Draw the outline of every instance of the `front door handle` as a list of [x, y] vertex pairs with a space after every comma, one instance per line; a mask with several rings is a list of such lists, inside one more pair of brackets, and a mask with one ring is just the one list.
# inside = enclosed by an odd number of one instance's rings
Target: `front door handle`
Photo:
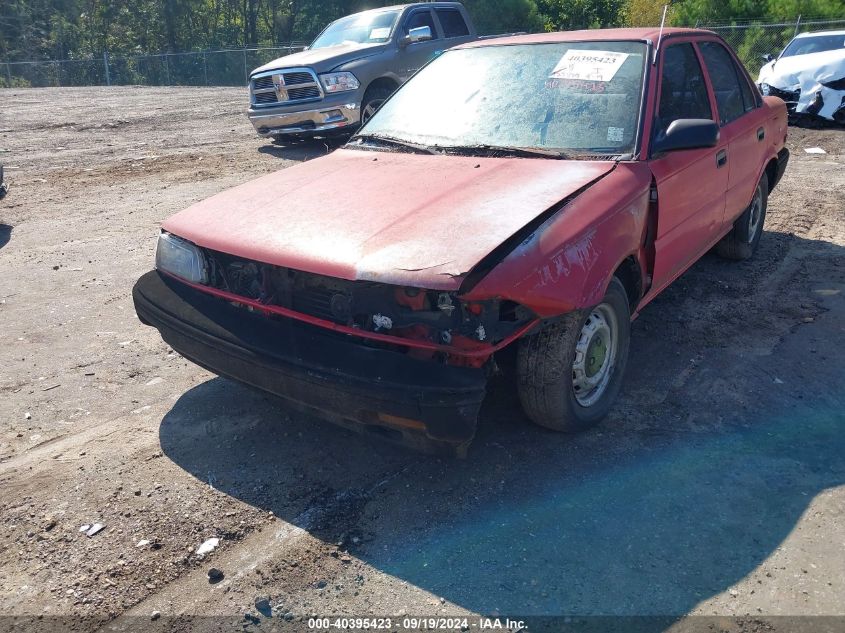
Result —
[[758, 141], [760, 141], [764, 140], [765, 136], [765, 131], [763, 127], [760, 127], [757, 131], [757, 137]]
[[716, 155], [716, 160], [717, 168], [720, 168], [726, 165], [727, 161], [727, 154], [726, 150], [722, 149], [723, 150], [718, 151]]

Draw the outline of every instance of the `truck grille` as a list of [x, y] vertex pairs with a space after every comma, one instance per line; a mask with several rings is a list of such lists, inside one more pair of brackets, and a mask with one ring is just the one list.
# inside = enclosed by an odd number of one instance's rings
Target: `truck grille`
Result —
[[316, 74], [311, 69], [291, 69], [285, 70], [267, 71], [251, 78], [250, 91], [253, 105], [268, 105], [280, 103], [293, 103], [312, 100], [319, 100], [323, 97]]

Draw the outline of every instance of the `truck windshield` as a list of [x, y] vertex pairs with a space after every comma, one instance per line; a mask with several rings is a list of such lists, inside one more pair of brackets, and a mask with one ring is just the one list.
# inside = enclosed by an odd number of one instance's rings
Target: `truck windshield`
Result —
[[800, 37], [792, 40], [782, 53], [782, 57], [787, 57], [810, 54], [814, 53], [841, 50], [845, 49], [845, 34], [837, 35], [824, 35], [808, 37]]
[[346, 44], [379, 43], [386, 42], [389, 38], [399, 14], [399, 10], [390, 10], [388, 11], [370, 11], [348, 16], [331, 23], [311, 44], [310, 48], [322, 48]]
[[637, 42], [604, 41], [488, 46], [447, 51], [424, 68], [392, 97], [360, 131], [361, 139], [382, 137], [429, 147], [469, 151], [473, 148], [500, 148], [557, 150], [563, 153], [594, 153], [623, 154], [633, 151], [638, 126], [646, 51], [645, 44]]

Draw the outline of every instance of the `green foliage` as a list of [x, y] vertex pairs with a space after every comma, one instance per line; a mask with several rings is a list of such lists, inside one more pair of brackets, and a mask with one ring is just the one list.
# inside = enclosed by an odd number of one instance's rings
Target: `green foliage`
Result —
[[538, 11], [537, 5], [534, 0], [466, 0], [465, 4], [472, 17], [479, 32], [485, 34], [489, 34], [513, 32], [533, 32], [542, 31], [544, 26], [544, 20]]
[[545, 19], [545, 26], [548, 31], [606, 27], [618, 25], [624, 0], [538, 0], [538, 9]]
[[[363, 9], [392, 4], [395, 0], [0, 0], [0, 61], [47, 59], [100, 59], [106, 50], [115, 58], [151, 53], [281, 45], [310, 41], [329, 21]], [[657, 25], [664, 0], [464, 0], [481, 34], [521, 31], [533, 32], [622, 25]], [[808, 17], [845, 17], [845, 0], [681, 0], [672, 4], [671, 23], [691, 25], [755, 18], [793, 20], [799, 14]], [[81, 66], [68, 65], [56, 71], [57, 77], [65, 73], [82, 73]], [[128, 76], [135, 72], [127, 68]]]

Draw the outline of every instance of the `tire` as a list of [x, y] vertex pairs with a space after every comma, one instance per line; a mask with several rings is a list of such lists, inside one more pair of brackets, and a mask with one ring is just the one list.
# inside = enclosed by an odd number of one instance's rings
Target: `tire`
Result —
[[394, 92], [395, 88], [389, 88], [383, 84], [369, 87], [365, 93], [361, 107], [361, 125], [364, 125], [387, 98]]
[[[517, 356], [517, 372], [519, 397], [526, 415], [537, 424], [560, 432], [576, 432], [594, 426], [607, 415], [620, 391], [627, 360], [630, 338], [630, 309], [626, 291], [622, 283], [614, 276], [602, 301], [592, 309], [571, 313], [537, 333], [520, 340]], [[602, 364], [590, 372], [590, 359], [598, 359]], [[597, 380], [598, 384], [588, 391], [591, 382]]]
[[764, 174], [757, 186], [751, 203], [735, 222], [731, 231], [716, 245], [716, 253], [727, 259], [736, 260], [744, 260], [750, 258], [757, 250], [763, 231], [767, 208], [768, 188], [768, 177]]

